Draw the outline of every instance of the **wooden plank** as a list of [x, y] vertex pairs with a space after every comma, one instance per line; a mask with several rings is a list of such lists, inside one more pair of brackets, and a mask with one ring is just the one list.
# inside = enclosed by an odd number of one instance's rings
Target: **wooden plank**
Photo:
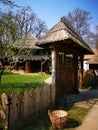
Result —
[[11, 96], [12, 101], [11, 99], [11, 101], [12, 103], [10, 107], [10, 124], [12, 128], [14, 125], [14, 124], [18, 124], [17, 119], [18, 121], [19, 116], [18, 118], [17, 104], [17, 94], [16, 93], [12, 93]]
[[8, 102], [8, 98], [6, 94], [4, 92], [1, 96], [1, 103], [2, 105], [0, 107], [0, 116], [4, 125], [5, 128], [7, 128], [8, 124], [8, 105], [7, 107]]
[[30, 105], [29, 100], [29, 91], [31, 91], [27, 89], [26, 91], [25, 89], [24, 96], [24, 120], [27, 119], [28, 119], [29, 115], [29, 103]]

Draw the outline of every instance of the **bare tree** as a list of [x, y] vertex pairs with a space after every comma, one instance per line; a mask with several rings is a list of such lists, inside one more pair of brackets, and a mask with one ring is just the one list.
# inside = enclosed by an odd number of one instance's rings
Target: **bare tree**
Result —
[[84, 10], [79, 9], [81, 8], [77, 8], [75, 9], [71, 12], [68, 13], [67, 16], [65, 16], [69, 22], [69, 23], [74, 29], [76, 33], [80, 36], [84, 38], [88, 35], [88, 32], [90, 32], [90, 22], [92, 18], [89, 12]]
[[38, 18], [37, 20], [36, 18], [36, 22], [33, 29], [32, 30], [32, 31], [35, 35], [35, 37], [40, 38], [46, 31], [47, 33], [47, 28], [46, 23]]
[[12, 8], [17, 7], [19, 7], [15, 2], [14, 0], [0, 0], [0, 3], [4, 5], [4, 6], [8, 6]]
[[84, 40], [86, 41], [86, 42], [91, 48], [95, 48], [96, 44], [96, 34], [93, 32], [88, 32], [88, 33]]
[[18, 10], [17, 9], [16, 18], [16, 23], [18, 24], [18, 28], [21, 38], [27, 35], [27, 34], [32, 32], [34, 36], [35, 35], [37, 37], [41, 37], [41, 35], [47, 31], [47, 27], [45, 23], [45, 22], [38, 18], [36, 14], [33, 12], [32, 11], [30, 7], [24, 7], [22, 8]]
[[95, 29], [96, 31], [95, 35], [96, 37], [96, 47], [98, 50], [98, 24]]

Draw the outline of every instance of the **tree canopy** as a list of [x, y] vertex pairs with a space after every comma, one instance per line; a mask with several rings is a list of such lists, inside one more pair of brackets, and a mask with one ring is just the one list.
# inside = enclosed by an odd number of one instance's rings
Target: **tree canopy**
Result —
[[7, 56], [13, 54], [11, 50], [12, 49], [12, 45], [17, 41], [15, 40], [18, 40], [22, 38], [27, 37], [28, 34], [32, 33], [35, 37], [40, 38], [43, 34], [43, 33], [47, 31], [47, 27], [45, 22], [38, 18], [38, 16], [34, 13], [32, 11], [30, 7], [24, 7], [20, 9], [19, 8], [16, 12], [10, 11], [6, 13], [2, 12], [0, 15], [0, 43], [1, 53], [2, 51], [1, 55], [5, 56], [5, 51], [7, 55]]

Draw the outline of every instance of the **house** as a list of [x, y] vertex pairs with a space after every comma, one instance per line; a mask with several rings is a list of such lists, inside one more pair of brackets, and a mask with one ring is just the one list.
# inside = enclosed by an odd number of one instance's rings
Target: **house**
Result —
[[86, 60], [86, 64], [85, 67], [87, 65], [89, 70], [90, 69], [98, 70], [98, 49], [96, 48], [94, 49], [93, 50], [94, 54], [92, 55], [85, 55], [84, 58], [85, 62]]
[[67, 20], [66, 20], [65, 17], [61, 18], [59, 22], [44, 35], [41, 40], [36, 42], [36, 45], [50, 50], [51, 51], [52, 67], [52, 84], [54, 87], [56, 92], [55, 99], [57, 100], [61, 98], [65, 95], [72, 93], [77, 93], [79, 92], [78, 87], [79, 83], [78, 76], [78, 64], [80, 64], [81, 73], [83, 76], [83, 58], [85, 54], [93, 54], [93, 53], [90, 47], [85, 43], [83, 39], [76, 34], [73, 29], [69, 24]]
[[98, 85], [98, 49], [96, 48], [94, 49], [93, 50], [94, 54], [92, 55], [85, 55], [84, 58], [84, 69], [86, 73], [83, 81], [83, 86], [85, 87], [89, 87], [90, 86], [94, 88], [96, 88]]
[[16, 57], [17, 61], [16, 59], [16, 63], [15, 67], [17, 71], [20, 70], [25, 70], [23, 71], [28, 73], [37, 72], [44, 72], [49, 71], [49, 55], [47, 55], [47, 51], [44, 49], [40, 47], [37, 47], [35, 44], [37, 40], [32, 34], [30, 34], [25, 37], [19, 40], [16, 40], [18, 41], [14, 44], [14, 48], [17, 53]]

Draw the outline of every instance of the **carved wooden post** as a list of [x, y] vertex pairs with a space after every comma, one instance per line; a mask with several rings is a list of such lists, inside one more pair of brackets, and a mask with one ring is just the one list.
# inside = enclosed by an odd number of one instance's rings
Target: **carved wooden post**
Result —
[[57, 54], [55, 53], [57, 53], [55, 47], [53, 46], [51, 46], [51, 51], [52, 65], [52, 85], [54, 86], [55, 90], [55, 97], [57, 95], [56, 92], [57, 91], [56, 88], [57, 90], [56, 85], [56, 77], [57, 75], [56, 72], [57, 74], [56, 69], [56, 64], [57, 66], [56, 61], [57, 60], [56, 57]]

